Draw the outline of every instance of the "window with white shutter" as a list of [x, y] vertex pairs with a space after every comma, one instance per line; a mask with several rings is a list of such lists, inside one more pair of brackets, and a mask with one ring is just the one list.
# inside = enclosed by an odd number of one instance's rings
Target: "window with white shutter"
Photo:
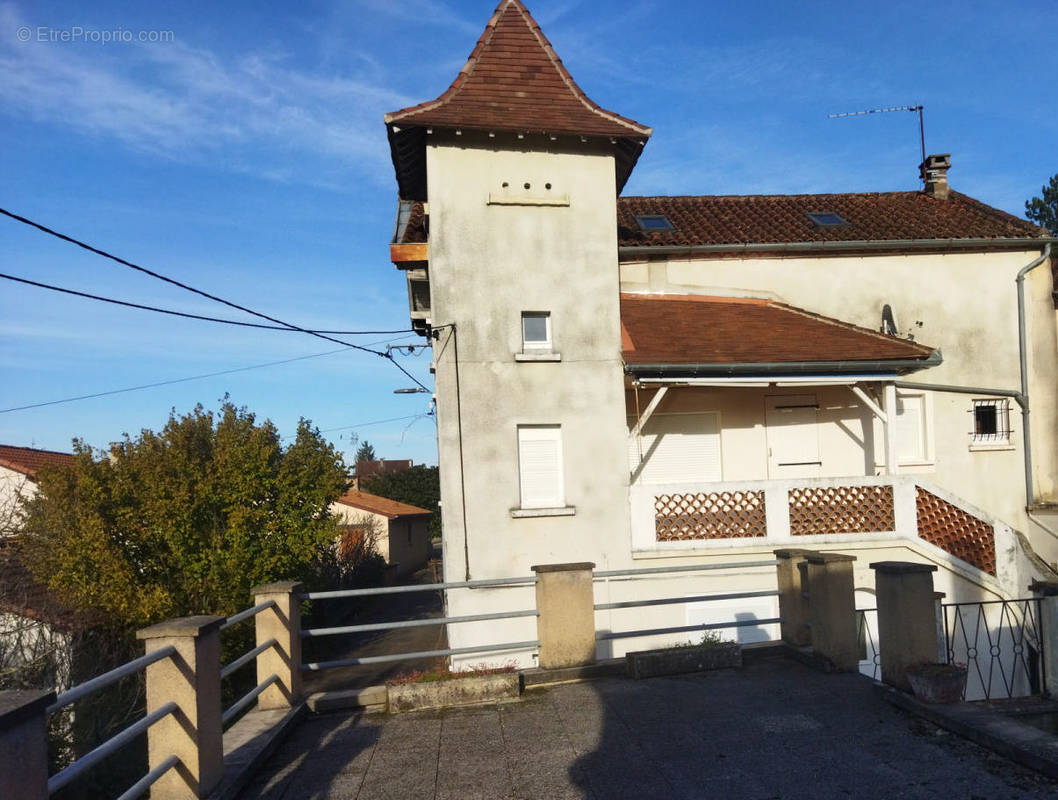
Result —
[[561, 427], [557, 425], [518, 426], [518, 449], [521, 508], [557, 508], [565, 505], [562, 456]]

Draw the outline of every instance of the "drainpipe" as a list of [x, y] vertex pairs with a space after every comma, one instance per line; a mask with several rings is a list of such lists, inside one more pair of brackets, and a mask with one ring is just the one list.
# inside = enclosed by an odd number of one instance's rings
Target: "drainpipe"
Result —
[[1033, 482], [1031, 444], [1029, 389], [1028, 385], [1026, 327], [1024, 289], [1024, 280], [1027, 273], [1049, 260], [1052, 245], [1048, 242], [1039, 257], [1021, 269], [1016, 276], [1018, 311], [1018, 322], [1021, 392], [1022, 398], [1021, 405], [1023, 429], [1025, 483], [1027, 512], [1034, 504], [1035, 500]]

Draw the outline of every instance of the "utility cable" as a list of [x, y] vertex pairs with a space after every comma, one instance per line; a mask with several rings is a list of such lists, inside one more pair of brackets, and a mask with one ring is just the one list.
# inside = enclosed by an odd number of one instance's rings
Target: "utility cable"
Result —
[[428, 391], [427, 387], [393, 359], [391, 354], [364, 347], [337, 339], [325, 334], [315, 332], [224, 299], [171, 278], [126, 260], [2, 208], [0, 213], [10, 218], [93, 253], [177, 287], [243, 312], [282, 326], [348, 347], [370, 353], [389, 360], [402, 372], [417, 385]]
[[[0, 272], [0, 278], [49, 290], [121, 306], [186, 318], [245, 327], [296, 332], [291, 327], [241, 321], [196, 314], [120, 300], [35, 281]], [[339, 335], [372, 335], [413, 333], [414, 329], [362, 331], [326, 330], [312, 329], [309, 333], [317, 333]]]
[[50, 401], [3, 409], [0, 409], [0, 414], [11, 412], [31, 409], [89, 399], [169, 385], [263, 368], [286, 364], [311, 359], [347, 351], [346, 347], [324, 352], [244, 367], [231, 369], [205, 374], [185, 377], [136, 386]]

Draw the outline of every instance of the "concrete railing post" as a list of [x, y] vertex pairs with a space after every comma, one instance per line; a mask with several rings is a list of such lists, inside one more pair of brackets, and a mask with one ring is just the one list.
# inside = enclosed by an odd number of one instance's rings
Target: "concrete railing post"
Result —
[[1058, 697], [1058, 582], [1035, 582], [1028, 588], [1040, 596], [1040, 622], [1044, 688], [1051, 697]]
[[814, 651], [828, 660], [836, 671], [854, 671], [858, 668], [860, 651], [858, 640], [853, 574], [853, 563], [857, 557], [843, 554], [813, 552], [805, 555], [806, 569], [810, 594], [808, 604], [812, 646]]
[[0, 691], [0, 775], [0, 796], [8, 800], [45, 800], [48, 796], [48, 752], [46, 707], [55, 701], [55, 691]]
[[181, 763], [166, 772], [151, 788], [151, 798], [169, 800], [205, 797], [220, 782], [223, 771], [220, 672], [220, 628], [225, 618], [213, 616], [196, 616], [169, 620], [138, 631], [137, 638], [143, 640], [148, 654], [172, 644], [177, 653], [148, 666], [146, 670], [146, 709], [148, 714], [173, 701], [179, 709], [152, 725], [148, 731], [148, 765], [153, 770], [171, 755], [177, 756]]
[[595, 565], [586, 562], [578, 563], [532, 566], [537, 576], [536, 590], [537, 621], [540, 667], [547, 669], [586, 665], [594, 662], [596, 646], [592, 571]]
[[937, 570], [936, 565], [894, 561], [873, 563], [869, 566], [875, 571], [878, 624], [878, 649], [880, 656], [881, 678], [884, 683], [910, 692], [910, 685], [905, 674], [906, 668], [914, 664], [936, 662], [938, 653], [937, 602], [933, 586], [933, 572]]
[[261, 683], [274, 674], [278, 677], [278, 683], [271, 685], [259, 695], [257, 702], [260, 709], [288, 708], [299, 702], [302, 694], [301, 667], [301, 642], [300, 603], [299, 594], [303, 588], [300, 582], [286, 581], [259, 586], [253, 589], [255, 606], [271, 601], [274, 606], [257, 614], [255, 618], [256, 644], [261, 645], [275, 637], [277, 645], [258, 655], [256, 660], [257, 682]]
[[809, 645], [811, 641], [808, 614], [808, 601], [802, 583], [802, 571], [801, 567], [805, 555], [812, 551], [801, 549], [777, 549], [774, 553], [779, 562], [777, 566], [777, 584], [779, 595], [779, 615], [782, 620], [781, 627], [781, 637], [784, 642], [797, 647]]

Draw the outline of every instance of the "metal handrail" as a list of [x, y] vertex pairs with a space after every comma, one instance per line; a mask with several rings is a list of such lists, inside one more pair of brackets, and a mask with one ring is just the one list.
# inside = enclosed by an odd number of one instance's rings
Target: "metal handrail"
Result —
[[315, 600], [415, 592], [438, 591], [461, 588], [483, 588], [507, 586], [518, 586], [535, 584], [537, 580], [536, 576], [529, 576], [521, 578], [510, 578], [486, 579], [469, 581], [411, 585], [342, 590], [311, 592], [300, 594], [298, 599], [307, 600]]
[[158, 780], [170, 769], [181, 761], [176, 755], [171, 755], [143, 777], [117, 798], [117, 800], [134, 800], [138, 798]]
[[222, 630], [250, 618], [263, 611], [276, 606], [275, 601], [269, 600], [250, 608], [239, 612], [227, 618], [219, 628]]
[[278, 682], [278, 676], [274, 673], [267, 678], [222, 713], [222, 724], [226, 724], [240, 712], [250, 704], [266, 689], [271, 685]]
[[301, 638], [313, 638], [351, 633], [406, 628], [479, 621], [536, 616], [540, 614], [539, 610], [530, 610], [450, 617], [442, 617], [436, 618], [356, 625], [339, 627], [308, 629], [302, 630], [300, 634]]
[[759, 597], [778, 597], [780, 592], [772, 590], [757, 591], [711, 595], [645, 600], [595, 604], [594, 610], [604, 610], [674, 604], [707, 601], [713, 601]]
[[278, 645], [277, 639], [273, 637], [264, 643], [249, 651], [222, 668], [220, 674], [222, 680], [230, 675], [270, 648]]
[[48, 793], [53, 794], [80, 776], [86, 771], [143, 733], [153, 724], [168, 715], [177, 711], [177, 704], [170, 701], [164, 705], [124, 729], [48, 779], [47, 785]]
[[46, 714], [51, 714], [91, 693], [139, 671], [156, 662], [177, 654], [174, 646], [168, 645], [153, 652], [133, 660], [76, 686], [57, 696], [56, 701], [46, 708]]
[[325, 662], [317, 662], [300, 665], [302, 670], [315, 671], [334, 668], [426, 658], [477, 653], [482, 653], [530, 648], [539, 646], [539, 640], [534, 640], [495, 645], [413, 652], [380, 656], [373, 656]]
[[593, 571], [593, 579], [681, 572], [703, 571], [755, 567], [777, 566], [779, 562], [776, 558], [767, 560], [698, 565], [671, 566], [665, 567], [624, 569], [601, 571]]
[[779, 623], [783, 622], [782, 618], [759, 619], [674, 627], [617, 632], [597, 632], [596, 640], [608, 640], [674, 633], [689, 632], [744, 627], [753, 627], [761, 625]]

